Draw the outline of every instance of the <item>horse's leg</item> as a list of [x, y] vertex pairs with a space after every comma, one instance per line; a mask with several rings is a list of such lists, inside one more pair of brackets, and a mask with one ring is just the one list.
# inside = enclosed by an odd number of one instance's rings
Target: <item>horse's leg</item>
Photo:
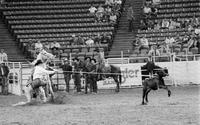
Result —
[[119, 92], [120, 87], [119, 84], [118, 77], [114, 76], [113, 78], [116, 83], [116, 87], [115, 92]]
[[146, 102], [148, 102], [148, 93], [152, 90], [150, 88], [148, 89], [147, 90], [145, 94], [146, 96], [145, 95], [146, 99], [145, 97]]
[[143, 87], [143, 92], [142, 101], [142, 105], [145, 105], [146, 103], [145, 104], [144, 99], [146, 95], [147, 88], [145, 87]]
[[86, 76], [85, 83], [85, 94], [87, 94], [88, 86], [87, 82], [88, 84], [88, 78]]
[[160, 88], [167, 90], [168, 94], [168, 98], [169, 97], [171, 96], [171, 92], [166, 85], [160, 85]]

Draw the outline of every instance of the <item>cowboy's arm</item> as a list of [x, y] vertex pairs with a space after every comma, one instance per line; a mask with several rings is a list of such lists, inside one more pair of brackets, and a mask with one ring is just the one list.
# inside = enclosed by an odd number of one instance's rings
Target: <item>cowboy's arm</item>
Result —
[[51, 71], [43, 69], [41, 69], [42, 71], [40, 72], [43, 72], [47, 74], [54, 74], [56, 71], [55, 70]]

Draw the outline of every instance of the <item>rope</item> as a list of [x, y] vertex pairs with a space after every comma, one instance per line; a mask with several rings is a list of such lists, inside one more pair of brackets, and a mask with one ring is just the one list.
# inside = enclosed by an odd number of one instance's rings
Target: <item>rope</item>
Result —
[[[85, 74], [97, 74], [110, 75], [123, 75], [123, 71], [122, 73], [104, 73], [94, 72], [90, 72], [76, 71], [63, 71], [54, 69], [54, 71], [55, 71], [59, 73], [68, 73], [77, 74], [75, 73], [80, 74], [78, 73]], [[149, 75], [136, 75], [139, 76], [151, 76]], [[23, 75], [30, 75], [27, 73], [25, 74]], [[162, 70], [160, 69], [154, 69], [157, 70]], [[146, 70], [140, 70], [143, 71], [148, 71]], [[129, 74], [131, 73], [126, 73]]]

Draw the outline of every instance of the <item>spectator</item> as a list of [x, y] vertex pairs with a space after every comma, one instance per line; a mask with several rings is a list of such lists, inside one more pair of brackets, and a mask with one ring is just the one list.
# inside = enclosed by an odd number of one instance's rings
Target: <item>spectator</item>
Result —
[[161, 3], [161, 1], [159, 0], [152, 0], [152, 4], [155, 5], [157, 5]]
[[95, 6], [94, 5], [90, 5], [92, 6], [89, 8], [90, 13], [94, 15], [97, 10]]
[[155, 21], [154, 28], [155, 30], [159, 30], [161, 28], [161, 24], [160, 26], [161, 22], [157, 21]]
[[175, 43], [175, 39], [174, 38], [169, 36], [167, 39], [167, 36], [164, 42], [165, 44], [165, 49], [167, 52], [168, 53], [169, 53], [173, 50], [169, 49], [172, 48], [174, 43]]
[[138, 48], [139, 48], [139, 52], [141, 49], [149, 49], [149, 44], [148, 40], [145, 35], [140, 39], [140, 44]]
[[113, 13], [112, 12], [109, 19], [110, 21], [110, 23], [114, 25], [115, 23], [116, 25], [117, 17], [117, 16]]
[[71, 81], [71, 77], [72, 71], [71, 73], [72, 69], [72, 66], [70, 64], [68, 59], [65, 59], [63, 65], [61, 67], [63, 71], [65, 81], [66, 85], [66, 91], [69, 92], [70, 85], [69, 84], [70, 79]]
[[145, 15], [147, 15], [151, 13], [152, 12], [150, 7], [146, 5], [143, 6], [143, 11]]
[[99, 5], [98, 10], [97, 8], [97, 12], [102, 13], [104, 13], [104, 9], [102, 5]]
[[194, 31], [196, 35], [200, 35], [200, 25], [196, 28], [195, 29]]
[[101, 33], [98, 33], [94, 40], [94, 43], [97, 44], [101, 44], [102, 38], [100, 34]]
[[61, 48], [60, 44], [58, 42], [54, 41], [55, 42], [51, 43], [51, 48], [53, 56], [54, 55], [59, 56], [60, 52], [60, 48]]
[[77, 40], [77, 44], [80, 45], [84, 45], [85, 43], [83, 38], [79, 35]]
[[38, 40], [35, 44], [35, 50], [42, 50], [43, 48], [43, 44]]
[[122, 0], [115, 0], [114, 2], [117, 4], [121, 5], [122, 4]]
[[154, 56], [160, 56], [160, 53], [156, 46], [157, 45], [151, 45], [150, 49], [148, 53], [148, 55], [153, 57]]
[[114, 2], [113, 0], [105, 0], [105, 5], [112, 6]]
[[102, 37], [102, 44], [107, 44], [111, 42], [111, 36], [110, 36], [105, 33], [104, 33]]
[[149, 20], [147, 26], [148, 24], [147, 28], [148, 26], [148, 29], [154, 29], [154, 22], [151, 20]]
[[151, 10], [150, 12], [153, 17], [157, 17], [157, 13], [158, 11], [156, 7], [154, 5], [153, 7], [152, 5]]
[[73, 34], [71, 40], [70, 41], [70, 45], [78, 45], [78, 37], [75, 36], [75, 34]]
[[86, 41], [85, 40], [86, 45], [90, 46], [94, 45], [94, 40], [90, 37], [88, 37]]
[[48, 51], [50, 50], [50, 46], [49, 42], [45, 42], [44, 45], [43, 45], [45, 50]]
[[133, 31], [133, 27], [134, 15], [133, 9], [130, 3], [127, 11], [127, 19], [129, 24], [128, 29], [129, 32], [132, 32]]
[[143, 30], [147, 30], [147, 26], [144, 21], [145, 20], [141, 20], [140, 23], [140, 29]]
[[9, 61], [8, 60], [8, 57], [6, 53], [5, 54], [4, 49], [1, 49], [0, 56], [0, 63], [5, 62]]
[[169, 25], [169, 21], [167, 19], [163, 19], [162, 21], [162, 25], [161, 28], [164, 29], [168, 29], [170, 24]]
[[193, 36], [191, 39], [190, 37], [190, 40], [188, 42], [188, 52], [189, 52], [191, 48], [196, 47], [197, 43], [197, 40], [196, 42]]

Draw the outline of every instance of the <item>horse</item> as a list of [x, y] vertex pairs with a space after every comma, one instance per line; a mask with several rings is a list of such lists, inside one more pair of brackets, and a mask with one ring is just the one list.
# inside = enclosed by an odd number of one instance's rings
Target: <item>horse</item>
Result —
[[[102, 63], [98, 63], [100, 64], [97, 64], [97, 73], [100, 73], [97, 75], [102, 76], [103, 73], [105, 75], [103, 75], [105, 78], [112, 77], [116, 83], [116, 87], [115, 92], [119, 92], [120, 90], [120, 86], [122, 82], [122, 78], [121, 71], [120, 67], [119, 67], [112, 65], [104, 66], [106, 65]], [[100, 78], [101, 79], [97, 79], [97, 81], [102, 79]]]
[[[147, 104], [148, 102], [148, 93], [152, 90], [158, 90], [159, 88], [164, 89], [168, 91], [168, 97], [170, 97], [171, 93], [171, 92], [165, 84], [164, 81], [163, 77], [169, 76], [168, 75], [168, 70], [166, 69], [163, 69], [156, 71], [157, 76], [151, 77], [153, 78], [145, 79], [142, 84], [143, 86], [143, 92], [142, 101], [142, 105], [143, 105]], [[146, 103], [144, 101], [145, 98]]]

